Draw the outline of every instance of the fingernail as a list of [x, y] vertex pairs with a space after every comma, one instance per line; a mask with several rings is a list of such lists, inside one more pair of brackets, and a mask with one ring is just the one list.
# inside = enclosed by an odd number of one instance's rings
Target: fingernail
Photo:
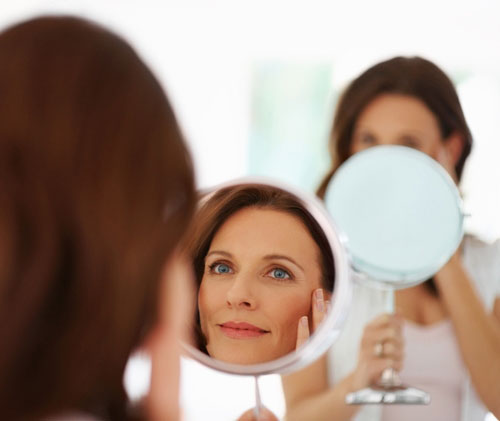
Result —
[[323, 312], [324, 310], [324, 302], [323, 291], [321, 288], [316, 290], [315, 291], [316, 307], [318, 311]]
[[307, 327], [308, 325], [308, 317], [306, 316], [302, 316], [300, 320], [300, 323], [303, 325], [301, 326]]

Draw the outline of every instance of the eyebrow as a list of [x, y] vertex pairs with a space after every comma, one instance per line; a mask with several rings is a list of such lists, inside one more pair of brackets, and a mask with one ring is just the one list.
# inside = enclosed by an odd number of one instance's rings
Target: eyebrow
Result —
[[[408, 130], [404, 129], [401, 133], [398, 133], [398, 137], [405, 136], [414, 136], [418, 138], [420, 138], [423, 136], [428, 136], [423, 132], [417, 129], [412, 129]], [[375, 132], [374, 131], [370, 126], [357, 126], [359, 127], [354, 127], [353, 132], [354, 134], [358, 134], [359, 132], [363, 133], [367, 132], [371, 134]]]
[[271, 254], [273, 255], [268, 255], [264, 256], [265, 261], [266, 260], [270, 260], [279, 259], [286, 260], [290, 262], [295, 265], [304, 272], [305, 272], [302, 266], [299, 264], [293, 259], [287, 256], [275, 254]]
[[231, 253], [225, 251], [216, 250], [209, 252], [206, 256], [206, 258], [214, 254], [219, 254], [228, 257], [232, 258], [233, 257]]
[[[263, 257], [263, 259], [268, 260], [273, 260], [278, 259], [285, 260], [290, 262], [296, 266], [304, 272], [306, 272], [305, 271], [301, 265], [299, 264], [293, 259], [287, 256], [283, 255], [275, 254], [270, 254], [272, 255], [267, 255]], [[210, 252], [205, 256], [208, 257], [215, 254], [217, 254], [222, 255], [231, 258], [234, 256], [230, 253], [225, 251], [217, 250], [215, 250]]]

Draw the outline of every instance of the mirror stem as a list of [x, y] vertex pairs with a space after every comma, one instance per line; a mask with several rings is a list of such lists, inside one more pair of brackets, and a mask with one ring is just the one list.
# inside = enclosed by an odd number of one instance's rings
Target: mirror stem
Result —
[[258, 375], [256, 375], [255, 377], [254, 375], [255, 383], [255, 392], [256, 404], [254, 410], [255, 419], [259, 419], [261, 409], [262, 405], [261, 401], [260, 392], [258, 381]]
[[[387, 387], [396, 387], [401, 385], [402, 383], [396, 370], [392, 368], [387, 368], [382, 372], [381, 378], [379, 382], [382, 386]], [[384, 306], [387, 313], [391, 314], [395, 314], [395, 292], [393, 288], [388, 288], [384, 290], [384, 299], [385, 301]]]
[[385, 311], [390, 314], [394, 314], [395, 312], [395, 294], [394, 289], [390, 288], [388, 288], [384, 290], [384, 303]]

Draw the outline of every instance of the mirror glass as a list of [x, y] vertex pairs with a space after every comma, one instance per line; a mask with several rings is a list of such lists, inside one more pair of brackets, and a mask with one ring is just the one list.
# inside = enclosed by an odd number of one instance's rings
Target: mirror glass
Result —
[[195, 347], [187, 346], [190, 355], [203, 363], [220, 370], [243, 374], [263, 374], [273, 372], [287, 372], [309, 362], [326, 350], [338, 334], [350, 300], [349, 262], [341, 236], [321, 203], [314, 198], [275, 181], [254, 178], [235, 181], [216, 188], [201, 195], [192, 233], [188, 242], [197, 284], [197, 308], [193, 333]]
[[355, 270], [375, 281], [393, 288], [402, 288], [417, 284], [433, 275], [451, 256], [457, 248], [463, 236], [463, 216], [460, 196], [454, 182], [441, 165], [423, 153], [404, 146], [377, 146], [358, 153], [347, 160], [336, 172], [327, 189], [325, 197], [326, 207], [347, 237]]

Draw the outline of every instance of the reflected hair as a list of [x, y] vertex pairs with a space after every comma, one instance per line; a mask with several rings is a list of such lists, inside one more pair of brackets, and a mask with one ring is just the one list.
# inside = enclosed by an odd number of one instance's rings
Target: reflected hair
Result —
[[317, 189], [317, 194], [320, 198], [324, 198], [327, 186], [338, 167], [350, 157], [350, 153], [354, 127], [360, 115], [368, 104], [379, 96], [385, 94], [399, 94], [413, 97], [423, 102], [437, 119], [441, 133], [443, 139], [458, 131], [463, 140], [463, 150], [455, 168], [458, 179], [460, 180], [466, 160], [470, 153], [473, 141], [471, 133], [466, 121], [455, 87], [447, 75], [437, 66], [433, 63], [420, 57], [396, 57], [372, 66], [351, 82], [341, 96], [337, 105], [329, 140], [329, 146], [331, 158], [331, 167]]
[[162, 269], [184, 234], [195, 208], [196, 198], [191, 161], [169, 102], [156, 78], [126, 42], [98, 25], [74, 17], [41, 17], [16, 25], [0, 33], [0, 226], [0, 412], [4, 420], [39, 419], [74, 411], [88, 413], [102, 419], [123, 420], [131, 417], [123, 384], [123, 373], [130, 354], [142, 341], [154, 324]]
[[[222, 188], [205, 198], [197, 212], [189, 246], [194, 268], [197, 286], [199, 290], [205, 269], [205, 259], [213, 239], [220, 228], [232, 215], [241, 210], [246, 208], [269, 209], [287, 213], [299, 219], [304, 225], [320, 250], [319, 262], [321, 267], [321, 283], [323, 288], [331, 292], [334, 290], [335, 272], [334, 260], [331, 246], [323, 230], [316, 220], [309, 212], [299, 198], [283, 189], [263, 184], [243, 184]], [[199, 313], [195, 316], [197, 321], [196, 334], [199, 348], [205, 352], [204, 341], [199, 322]]]

